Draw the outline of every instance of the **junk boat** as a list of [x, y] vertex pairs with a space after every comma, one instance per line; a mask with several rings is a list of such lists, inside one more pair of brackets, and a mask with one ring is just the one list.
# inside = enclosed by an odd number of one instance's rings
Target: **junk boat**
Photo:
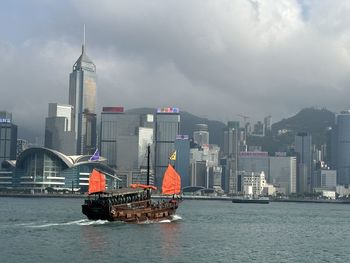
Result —
[[152, 190], [158, 189], [155, 186], [149, 185], [149, 166], [147, 170], [147, 184], [133, 184], [129, 187], [110, 191], [106, 191], [106, 176], [102, 172], [95, 169], [92, 172], [89, 179], [89, 194], [82, 207], [82, 213], [92, 220], [124, 221], [125, 222], [136, 223], [149, 220], [156, 221], [167, 219], [171, 219], [179, 205], [180, 199], [177, 195], [181, 192], [181, 180], [180, 176], [170, 163], [165, 172], [162, 185], [162, 194], [172, 196], [171, 200], [163, 201], [151, 201]]

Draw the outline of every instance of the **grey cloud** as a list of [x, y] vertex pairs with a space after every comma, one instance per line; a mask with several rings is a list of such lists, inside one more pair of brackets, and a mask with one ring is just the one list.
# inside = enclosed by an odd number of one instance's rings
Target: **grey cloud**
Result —
[[[12, 111], [21, 123], [29, 124], [28, 119], [34, 118], [42, 127], [47, 109], [47, 103], [55, 101], [65, 103], [68, 99], [68, 77], [72, 65], [79, 55], [83, 23], [87, 24], [87, 52], [97, 66], [98, 80], [98, 112], [102, 106], [123, 105], [127, 108], [148, 106], [152, 107], [172, 105], [201, 116], [222, 120], [237, 119], [237, 114], [246, 114], [256, 119], [271, 114], [275, 120], [294, 114], [303, 107], [314, 106], [326, 107], [336, 112], [349, 106], [346, 99], [349, 95], [349, 58], [350, 36], [347, 24], [350, 6], [344, 1], [252, 1], [201, 1], [197, 0], [185, 1], [78, 1], [44, 6], [50, 15], [49, 24], [41, 24], [36, 32], [34, 23], [30, 36], [21, 43], [12, 44], [4, 40], [0, 41], [0, 57], [6, 64], [0, 66], [0, 75], [4, 87], [10, 87], [7, 100], [0, 98], [2, 108]], [[27, 110], [23, 111], [18, 105], [25, 105]], [[41, 10], [37, 15], [45, 20]], [[27, 61], [18, 65], [15, 61]]]

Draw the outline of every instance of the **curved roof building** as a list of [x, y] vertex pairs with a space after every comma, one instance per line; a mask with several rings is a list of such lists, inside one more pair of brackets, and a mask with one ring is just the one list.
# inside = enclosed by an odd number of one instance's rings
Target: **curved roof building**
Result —
[[88, 180], [92, 169], [96, 168], [112, 176], [111, 178], [107, 178], [107, 184], [109, 184], [109, 188], [113, 188], [113, 183], [116, 183], [112, 177], [115, 176], [115, 171], [106, 164], [106, 159], [102, 157], [97, 161], [89, 161], [91, 155], [73, 156], [69, 156], [57, 151], [42, 147], [32, 147], [25, 150], [21, 153], [16, 161], [6, 161], [2, 163], [2, 168], [8, 171], [5, 178], [0, 176], [0, 188], [12, 188], [25, 191], [43, 191], [49, 188], [59, 190], [71, 190], [85, 192], [88, 186]]

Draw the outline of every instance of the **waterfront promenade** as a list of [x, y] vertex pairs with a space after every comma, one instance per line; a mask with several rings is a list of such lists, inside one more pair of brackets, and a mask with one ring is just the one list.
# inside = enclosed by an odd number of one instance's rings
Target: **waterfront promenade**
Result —
[[[76, 194], [68, 193], [34, 193], [36, 194], [28, 193], [18, 193], [4, 192], [0, 192], [0, 197], [6, 197], [29, 198], [80, 198], [82, 199], [88, 196], [84, 194], [74, 193]], [[288, 198], [282, 199], [270, 198], [270, 202], [286, 202], [291, 203], [289, 202], [298, 203], [316, 203], [339, 204], [350, 204], [350, 199], [340, 199], [336, 200], [326, 199], [306, 199], [300, 198], [286, 199]], [[209, 196], [183, 195], [182, 198], [184, 200], [189, 200], [218, 201], [232, 201], [233, 197], [225, 196]], [[151, 199], [170, 199], [172, 196], [167, 196], [154, 194]]]

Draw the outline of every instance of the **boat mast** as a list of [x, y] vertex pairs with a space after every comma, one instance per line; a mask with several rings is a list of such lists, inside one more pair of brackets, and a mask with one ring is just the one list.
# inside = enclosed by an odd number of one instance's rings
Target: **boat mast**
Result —
[[150, 145], [148, 145], [147, 148], [147, 185], [149, 185], [150, 181], [149, 183], [150, 173]]

